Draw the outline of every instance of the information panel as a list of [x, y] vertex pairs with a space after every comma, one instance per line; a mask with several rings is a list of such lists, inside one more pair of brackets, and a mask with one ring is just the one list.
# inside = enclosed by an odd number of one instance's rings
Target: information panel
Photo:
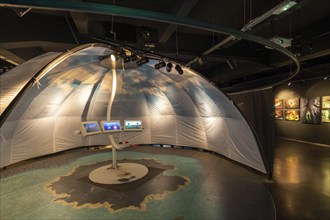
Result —
[[132, 120], [125, 120], [124, 125], [124, 131], [142, 131], [142, 121], [138, 120], [130, 121]]
[[120, 132], [121, 130], [121, 128], [120, 121], [116, 120], [111, 120], [113, 121], [101, 121], [101, 126], [103, 133], [111, 133]]
[[101, 130], [98, 123], [96, 122], [98, 121], [88, 121], [84, 122], [81, 122], [80, 130], [81, 130], [83, 136], [85, 136], [99, 134], [101, 133]]

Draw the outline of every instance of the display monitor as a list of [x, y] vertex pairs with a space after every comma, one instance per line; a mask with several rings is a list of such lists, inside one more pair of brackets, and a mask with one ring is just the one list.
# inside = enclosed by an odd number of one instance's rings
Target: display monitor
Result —
[[121, 128], [120, 121], [116, 120], [111, 120], [113, 121], [101, 121], [101, 126], [103, 133], [109, 133], [120, 132], [121, 130]]
[[97, 121], [88, 121], [84, 122], [81, 122], [80, 130], [81, 130], [83, 136], [85, 136], [99, 134], [101, 133], [101, 130]]
[[142, 121], [138, 120], [125, 120], [124, 129], [124, 131], [142, 131]]

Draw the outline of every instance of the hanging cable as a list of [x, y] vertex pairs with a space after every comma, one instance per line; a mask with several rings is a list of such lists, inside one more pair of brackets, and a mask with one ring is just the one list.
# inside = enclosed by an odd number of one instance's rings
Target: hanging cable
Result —
[[[113, 30], [114, 25], [114, 21], [115, 15], [112, 15], [111, 26], [110, 34], [113, 36], [113, 40], [116, 41], [116, 34]], [[115, 7], [115, 2], [116, 4], [115, 0], [113, 0], [113, 4]]]
[[243, 9], [244, 10], [243, 14], [244, 18], [243, 17], [244, 26], [246, 23], [246, 0], [244, 0], [244, 4]]
[[250, 0], [250, 22], [252, 19], [252, 0]]
[[77, 44], [79, 45], [80, 44], [72, 27], [68, 19], [67, 14], [65, 11], [64, 14], [66, 21], [73, 36], [76, 43]]
[[176, 27], [176, 58], [177, 58], [179, 54], [178, 53], [178, 38], [177, 29], [177, 25]]

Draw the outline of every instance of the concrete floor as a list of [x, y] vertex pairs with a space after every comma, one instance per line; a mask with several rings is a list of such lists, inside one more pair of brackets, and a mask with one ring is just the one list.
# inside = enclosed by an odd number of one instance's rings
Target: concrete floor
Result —
[[330, 219], [330, 148], [292, 141], [277, 139], [274, 162], [274, 166], [273, 181], [265, 183], [273, 197], [276, 206], [277, 214], [277, 219], [312, 219], [325, 220]]
[[[94, 150], [78, 149], [47, 156], [15, 164], [0, 172], [0, 219], [141, 219], [317, 219], [330, 219], [330, 148], [316, 146], [278, 139], [275, 152], [273, 181], [269, 181], [263, 176], [226, 159], [207, 152], [179, 149], [144, 146], [130, 148], [118, 154], [119, 159], [143, 163], [153, 171], [146, 181], [142, 180], [128, 187], [105, 187], [88, 182], [85, 177], [89, 171], [100, 165], [104, 165], [111, 157], [111, 150]], [[126, 201], [130, 206], [125, 207], [125, 202], [111, 207], [107, 201], [108, 197], [115, 201]], [[147, 194], [151, 195], [147, 199], [143, 199]]]

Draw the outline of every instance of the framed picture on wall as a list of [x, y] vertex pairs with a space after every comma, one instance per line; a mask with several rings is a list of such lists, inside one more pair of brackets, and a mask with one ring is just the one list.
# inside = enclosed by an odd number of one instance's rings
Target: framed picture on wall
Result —
[[322, 112], [322, 122], [325, 123], [330, 123], [330, 109], [323, 109]]
[[330, 108], [330, 96], [322, 96], [322, 108]]
[[278, 120], [283, 120], [284, 118], [283, 114], [283, 110], [275, 110], [275, 119]]
[[300, 111], [298, 110], [285, 110], [285, 120], [288, 121], [300, 121]]
[[275, 109], [283, 109], [283, 99], [275, 99], [275, 101], [274, 105]]
[[321, 118], [321, 114], [320, 101], [321, 101], [320, 97], [313, 97], [311, 98], [301, 98], [301, 110], [300, 108], [301, 116], [301, 122], [304, 124], [320, 124]]
[[285, 108], [288, 109], [298, 109], [300, 106], [300, 99], [298, 98], [291, 98], [289, 99], [285, 99]]

